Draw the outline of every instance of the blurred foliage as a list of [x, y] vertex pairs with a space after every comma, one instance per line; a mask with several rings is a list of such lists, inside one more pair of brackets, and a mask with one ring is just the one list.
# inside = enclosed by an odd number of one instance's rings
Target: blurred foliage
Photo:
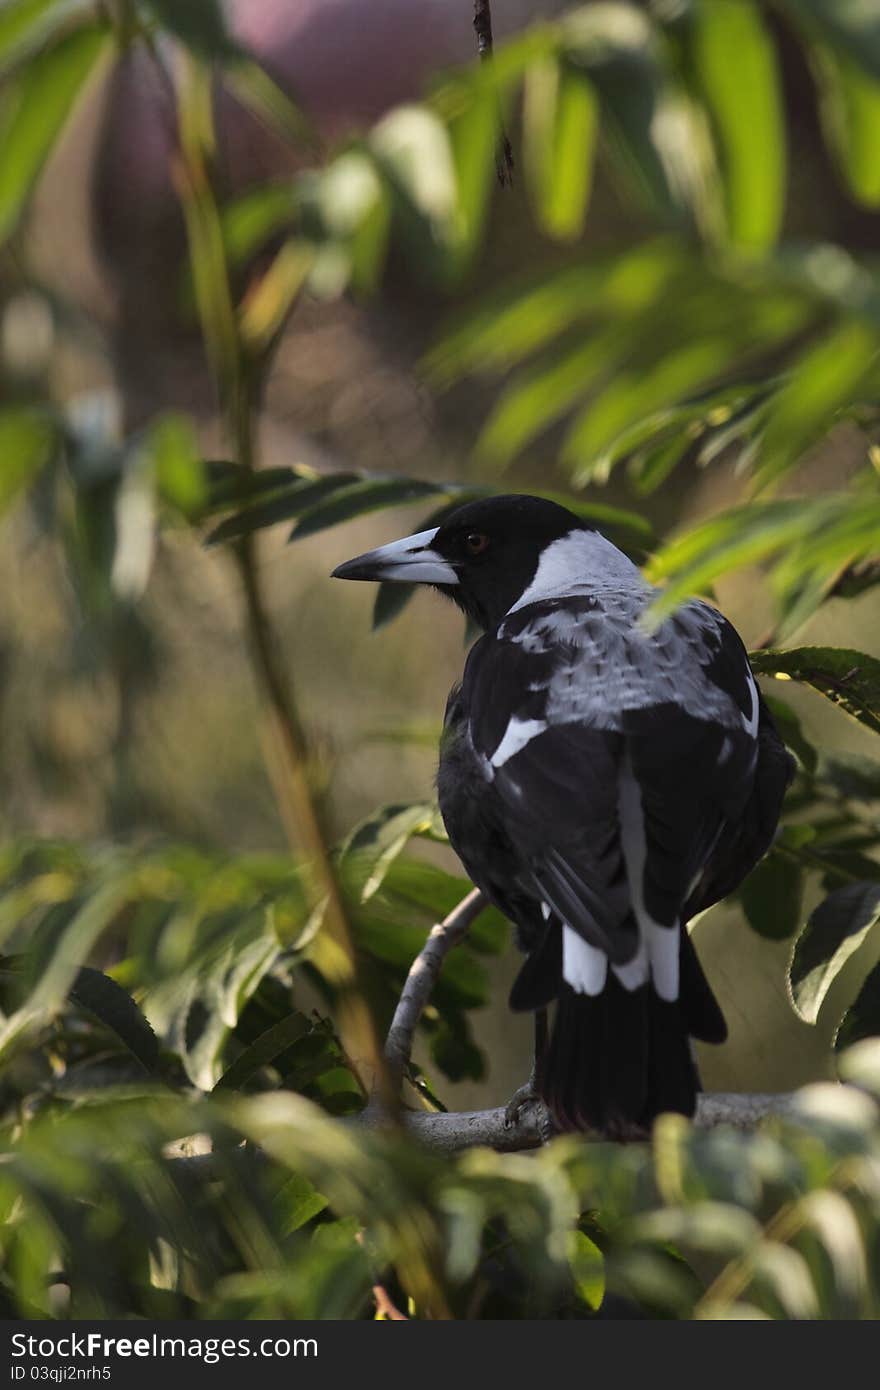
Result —
[[[338, 1036], [340, 940], [328, 932], [328, 880], [305, 854], [225, 855], [188, 844], [13, 842], [0, 857], [0, 1124], [0, 1301], [7, 1316], [371, 1317], [376, 1283], [414, 1316], [586, 1317], [628, 1308], [663, 1317], [876, 1317], [880, 1242], [880, 1013], [879, 762], [826, 755], [778, 692], [799, 683], [876, 734], [880, 731], [880, 661], [857, 650], [785, 645], [827, 599], [861, 595], [880, 579], [880, 443], [877, 406], [880, 290], [875, 267], [844, 246], [798, 242], [787, 234], [791, 153], [782, 70], [791, 46], [812, 78], [826, 150], [854, 207], [880, 209], [880, 27], [869, 3], [697, 0], [589, 4], [527, 30], [482, 65], [446, 76], [424, 102], [395, 109], [316, 168], [224, 200], [218, 192], [212, 84], [219, 80], [284, 143], [308, 152], [312, 134], [297, 107], [231, 35], [219, 2], [7, 0], [0, 7], [0, 231], [4, 275], [20, 267], [33, 191], [61, 135], [102, 71], [134, 47], [148, 54], [173, 101], [175, 179], [190, 251], [180, 296], [197, 315], [224, 415], [230, 458], [205, 460], [191, 419], [167, 411], [130, 436], [111, 397], [66, 395], [47, 380], [16, 382], [0, 412], [0, 508], [24, 505], [63, 548], [70, 590], [113, 664], [122, 701], [160, 665], [141, 611], [163, 529], [228, 547], [251, 601], [251, 639], [273, 670], [251, 562], [257, 532], [287, 522], [294, 541], [401, 502], [425, 502], [429, 526], [460, 501], [509, 486], [501, 477], [527, 449], [558, 461], [545, 492], [608, 532], [664, 582], [655, 618], [733, 569], [760, 565], [776, 601], [776, 628], [753, 659], [799, 769], [774, 848], [737, 894], [746, 920], [760, 936], [793, 940], [789, 982], [793, 1007], [808, 1023], [834, 1009], [843, 1086], [802, 1091], [790, 1117], [749, 1136], [661, 1119], [650, 1149], [556, 1140], [535, 1158], [474, 1151], [449, 1159], [357, 1122], [370, 1082]], [[261, 386], [295, 304], [381, 293], [398, 266], [439, 293], [468, 289], [422, 366], [439, 390], [472, 376], [501, 380], [465, 482], [307, 468], [260, 468], [254, 441]], [[382, 1032], [427, 929], [468, 890], [429, 857], [443, 833], [431, 804], [380, 807], [328, 855], [330, 887], [340, 893], [364, 1003]], [[433, 1075], [409, 1068], [405, 1101], [436, 1110], [441, 1082], [485, 1073], [469, 1020], [489, 995], [485, 960], [505, 947], [507, 925], [487, 910], [448, 959], [421, 1028]], [[486, 294], [481, 282], [501, 125], [517, 132], [520, 171], [539, 232], [559, 246], [551, 265]], [[743, 484], [739, 503], [660, 543], [638, 508], [678, 470], [726, 468]], [[596, 178], [611, 179], [635, 229], [627, 243], [598, 256], [583, 249]], [[803, 482], [811, 448], [843, 426], [859, 444], [847, 487], [818, 494]], [[603, 502], [597, 487], [624, 474], [638, 509]], [[382, 588], [375, 624], [398, 615], [409, 591]], [[307, 802], [321, 824], [320, 786]], [[68, 311], [46, 295], [49, 318]]]

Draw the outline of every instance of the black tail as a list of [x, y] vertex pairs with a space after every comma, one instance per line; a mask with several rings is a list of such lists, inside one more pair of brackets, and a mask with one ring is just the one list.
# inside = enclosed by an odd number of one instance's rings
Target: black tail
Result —
[[[592, 1130], [618, 1140], [644, 1137], [656, 1116], [668, 1110], [692, 1116], [700, 1083], [691, 1052], [691, 1037], [721, 1043], [726, 1035], [726, 1025], [684, 929], [680, 949], [681, 972], [680, 999], [665, 1003], [649, 984], [627, 991], [610, 968], [605, 988], [597, 997], [576, 992], [556, 974], [557, 1005], [551, 1036], [543, 1057], [537, 1058], [536, 1088], [558, 1128], [564, 1131]], [[547, 969], [535, 972], [535, 961], [526, 963], [511, 1000], [522, 1008], [528, 993], [525, 984], [546, 986]], [[555, 956], [543, 943], [543, 962], [549, 964]], [[545, 986], [538, 991], [544, 998], [529, 1001], [528, 1007], [547, 1000]]]

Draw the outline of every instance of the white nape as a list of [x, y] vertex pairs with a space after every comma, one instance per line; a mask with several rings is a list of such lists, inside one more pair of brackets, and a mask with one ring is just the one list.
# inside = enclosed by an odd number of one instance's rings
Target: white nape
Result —
[[606, 985], [608, 962], [606, 954], [586, 941], [570, 927], [563, 925], [563, 956], [562, 973], [564, 979], [576, 993], [584, 993], [593, 997], [599, 995]]
[[646, 953], [654, 990], [664, 1001], [671, 1002], [679, 997], [679, 923], [664, 925], [655, 921], [646, 910], [644, 898], [644, 875], [647, 852], [641, 791], [627, 754], [621, 767], [618, 803], [622, 845], [633, 909], [639, 929], [640, 939]]
[[542, 552], [536, 572], [531, 583], [508, 612], [513, 612], [546, 598], [560, 597], [579, 592], [611, 587], [630, 591], [650, 588], [637, 567], [616, 547], [598, 532], [576, 530], [553, 542]]
[[547, 729], [547, 722], [540, 720], [521, 720], [516, 716], [512, 716], [501, 740], [491, 758], [491, 766], [498, 769], [512, 757], [519, 752], [534, 738]]

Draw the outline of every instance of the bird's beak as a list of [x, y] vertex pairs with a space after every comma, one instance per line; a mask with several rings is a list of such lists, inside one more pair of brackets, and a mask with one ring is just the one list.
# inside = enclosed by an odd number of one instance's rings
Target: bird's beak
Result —
[[430, 548], [438, 528], [433, 528], [401, 539], [359, 556], [338, 566], [332, 573], [332, 577], [354, 580], [379, 581], [396, 581], [437, 585], [459, 585], [459, 578], [452, 566], [437, 552]]

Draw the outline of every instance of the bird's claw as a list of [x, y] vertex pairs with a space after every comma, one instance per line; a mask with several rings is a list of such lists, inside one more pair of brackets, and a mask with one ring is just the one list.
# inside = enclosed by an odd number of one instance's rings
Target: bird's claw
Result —
[[530, 1078], [526, 1083], [518, 1088], [505, 1108], [504, 1123], [506, 1128], [512, 1128], [517, 1124], [524, 1110], [533, 1105], [543, 1104], [535, 1088], [534, 1079]]

